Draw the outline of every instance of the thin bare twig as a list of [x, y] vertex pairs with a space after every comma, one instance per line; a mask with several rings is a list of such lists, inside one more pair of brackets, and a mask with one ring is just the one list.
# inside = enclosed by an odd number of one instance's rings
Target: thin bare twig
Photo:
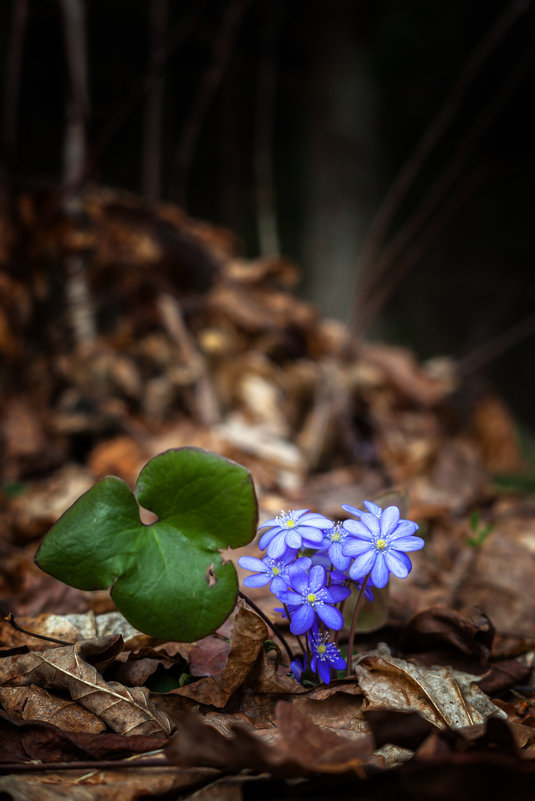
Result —
[[463, 378], [480, 369], [516, 345], [535, 335], [535, 314], [530, 314], [503, 332], [471, 351], [459, 360], [457, 364], [458, 375]]
[[185, 324], [180, 306], [176, 299], [167, 294], [161, 294], [156, 301], [157, 307], [163, 323], [168, 333], [179, 349], [180, 355], [189, 369], [195, 392], [195, 408], [191, 410], [199, 419], [202, 424], [208, 426], [214, 425], [220, 421], [220, 412], [217, 397], [212, 384], [206, 362]]
[[34, 773], [64, 771], [91, 770], [122, 770], [134, 768], [173, 768], [178, 771], [178, 768], [166, 758], [151, 758], [146, 760], [133, 761], [123, 759], [113, 760], [102, 760], [71, 762], [42, 762], [0, 763], [0, 774], [23, 773]]
[[262, 34], [258, 64], [254, 150], [254, 162], [256, 185], [257, 220], [259, 251], [262, 256], [274, 255], [280, 252], [280, 247], [277, 224], [274, 177], [272, 152], [276, 99], [277, 40], [281, 22], [282, 8], [278, 0], [265, 0], [263, 9]]
[[434, 149], [457, 114], [463, 99], [478, 75], [502, 40], [520, 17], [527, 11], [531, 4], [531, 0], [515, 0], [507, 8], [473, 50], [436, 115], [391, 185], [373, 219], [360, 257], [357, 275], [363, 276], [364, 281], [355, 302], [355, 319], [369, 297], [369, 284], [375, 280], [380, 271], [377, 262], [388, 228], [406, 195], [425, 162]]
[[[64, 140], [63, 165], [63, 206], [66, 216], [77, 226], [83, 207], [81, 191], [85, 171], [86, 153], [86, 121], [89, 107], [88, 96], [87, 62], [85, 32], [85, 17], [83, 0], [61, 0], [65, 43], [70, 89], [67, 101], [67, 116]], [[96, 325], [91, 295], [87, 278], [87, 253], [73, 252], [65, 255], [64, 262], [66, 299], [72, 328], [76, 345], [83, 345], [93, 342], [96, 337]]]
[[231, 0], [227, 5], [221, 24], [219, 34], [215, 42], [211, 61], [205, 72], [192, 109], [187, 118], [174, 155], [173, 164], [173, 195], [179, 204], [186, 208], [188, 177], [198, 139], [207, 114], [213, 99], [219, 87], [235, 41], [243, 15], [251, 0]]
[[[523, 55], [512, 72], [507, 75], [491, 100], [479, 115], [459, 144], [428, 193], [407, 222], [394, 237], [375, 264], [376, 276], [373, 285], [380, 290], [381, 277], [400, 258], [403, 252], [428, 221], [443, 201], [451, 187], [457, 181], [469, 158], [494, 120], [502, 110], [511, 95], [525, 76], [535, 57], [535, 50], [530, 46]], [[361, 338], [382, 306], [373, 301], [373, 287], [367, 297], [355, 310], [356, 317], [353, 321], [353, 332], [355, 337]]]
[[459, 211], [483, 181], [487, 171], [480, 167], [474, 170], [467, 179], [460, 184], [457, 189], [442, 205], [437, 213], [425, 227], [423, 231], [396, 260], [381, 281], [377, 282], [375, 289], [370, 295], [365, 309], [362, 310], [358, 328], [358, 336], [363, 337], [369, 327], [377, 317], [395, 291], [406, 276], [451, 220], [456, 217]]

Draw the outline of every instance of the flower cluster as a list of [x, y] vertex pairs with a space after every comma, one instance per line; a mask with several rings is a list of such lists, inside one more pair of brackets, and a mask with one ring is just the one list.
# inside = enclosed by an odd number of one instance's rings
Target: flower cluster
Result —
[[267, 552], [263, 558], [244, 556], [239, 559], [239, 565], [253, 573], [242, 582], [248, 587], [269, 586], [270, 590], [283, 605], [282, 614], [289, 619], [292, 635], [306, 635], [306, 644], [302, 656], [292, 661], [291, 669], [299, 681], [308, 667], [325, 683], [329, 683], [332, 670], [344, 669], [346, 664], [330, 634], [343, 629], [344, 619], [341, 610], [353, 587], [363, 590], [366, 598], [373, 600], [373, 588], [385, 588], [391, 574], [404, 579], [413, 567], [407, 553], [424, 547], [424, 540], [414, 534], [419, 526], [412, 521], [401, 519], [400, 510], [395, 506], [381, 507], [370, 501], [364, 501], [365, 512], [347, 504], [341, 507], [353, 517], [340, 523], [306, 509], [284, 512], [260, 525], [260, 548]]

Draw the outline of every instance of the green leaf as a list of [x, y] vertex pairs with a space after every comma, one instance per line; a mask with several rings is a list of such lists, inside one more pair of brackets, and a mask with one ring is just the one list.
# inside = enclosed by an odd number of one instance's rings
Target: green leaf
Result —
[[[234, 609], [238, 588], [236, 570], [231, 562], [223, 563], [219, 550], [243, 546], [255, 537], [257, 521], [257, 503], [251, 476], [245, 468], [227, 459], [200, 449], [185, 447], [160, 454], [146, 464], [139, 475], [134, 494], [120, 478], [110, 477], [101, 480], [69, 508], [44, 538], [34, 560], [39, 567], [61, 581], [84, 590], [111, 588], [111, 595], [117, 607], [131, 624], [143, 632], [162, 639], [193, 641], [213, 632]], [[140, 521], [140, 506], [153, 512], [159, 519], [147, 526]]]

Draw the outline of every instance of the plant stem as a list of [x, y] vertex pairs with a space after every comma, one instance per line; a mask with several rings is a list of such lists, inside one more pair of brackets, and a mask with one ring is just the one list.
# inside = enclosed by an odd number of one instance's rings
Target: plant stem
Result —
[[[334, 637], [334, 644], [338, 649], [340, 636], [341, 631], [339, 630], [335, 632]], [[345, 599], [340, 602], [339, 607], [338, 606], [339, 610], [343, 615], [343, 610], [345, 605], [345, 601], [348, 599]]]
[[55, 643], [65, 646], [70, 645], [74, 645], [74, 643], [51, 637], [35, 633], [27, 630], [23, 628], [16, 622], [12, 613], [7, 616], [2, 618], [2, 620], [10, 625], [16, 630], [26, 635], [36, 638]]
[[248, 597], [241, 591], [238, 591], [238, 595], [256, 612], [279, 639], [284, 647], [288, 655], [291, 663], [294, 657], [290, 648], [284, 636], [278, 626], [268, 618], [262, 610]]
[[356, 603], [352, 618], [348, 639], [347, 666], [347, 677], [351, 677], [352, 663], [352, 658], [357, 620], [358, 614], [366, 586], [370, 576], [370, 572], [364, 579]]

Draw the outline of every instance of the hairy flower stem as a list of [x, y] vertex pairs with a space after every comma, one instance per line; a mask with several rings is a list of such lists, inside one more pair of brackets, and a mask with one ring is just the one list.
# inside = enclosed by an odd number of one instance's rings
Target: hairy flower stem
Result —
[[276, 623], [272, 622], [256, 604], [241, 591], [237, 594], [259, 615], [269, 628], [273, 630], [274, 634], [278, 637], [285, 649], [291, 662], [294, 658], [291, 650], [284, 636]]
[[[335, 632], [334, 637], [334, 643], [337, 648], [339, 647], [339, 642], [340, 638], [341, 630], [339, 630]], [[340, 602], [339, 607], [338, 607], [341, 613], [343, 614], [346, 599], [344, 599], [344, 600]]]
[[357, 619], [358, 618], [358, 614], [366, 586], [370, 576], [370, 572], [364, 579], [356, 603], [352, 618], [348, 639], [347, 666], [347, 677], [350, 677], [352, 672], [352, 658], [354, 643]]

